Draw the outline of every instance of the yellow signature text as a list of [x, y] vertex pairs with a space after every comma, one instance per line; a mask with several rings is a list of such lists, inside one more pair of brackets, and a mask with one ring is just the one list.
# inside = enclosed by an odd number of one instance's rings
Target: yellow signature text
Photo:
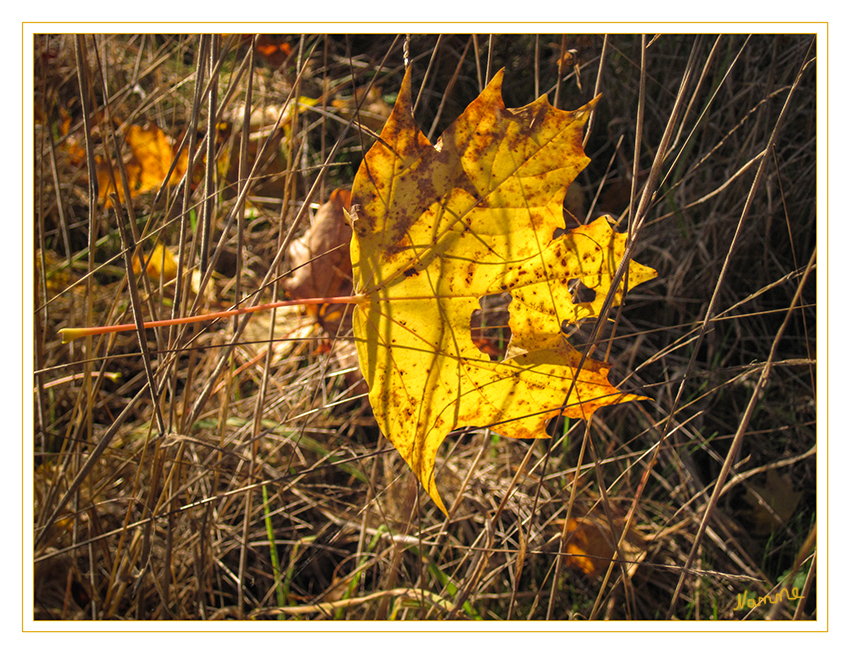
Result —
[[785, 600], [789, 601], [802, 599], [806, 596], [801, 595], [798, 587], [793, 587], [789, 593], [788, 588], [782, 588], [777, 594], [773, 595], [769, 594], [755, 598], [751, 597], [748, 598], [745, 593], [741, 593], [737, 594], [737, 605], [734, 610], [737, 611], [745, 609], [752, 609], [765, 604], [773, 604]]

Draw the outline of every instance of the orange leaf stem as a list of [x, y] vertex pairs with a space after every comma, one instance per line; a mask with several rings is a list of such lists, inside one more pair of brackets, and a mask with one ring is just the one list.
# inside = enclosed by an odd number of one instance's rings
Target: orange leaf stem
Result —
[[[356, 304], [364, 300], [362, 296], [344, 296], [343, 297], [315, 298], [282, 301], [249, 307], [179, 318], [153, 321], [143, 323], [144, 328], [162, 327], [208, 321], [239, 315], [289, 306], [327, 304]], [[127, 324], [77, 328], [67, 328], [58, 330], [64, 344], [84, 336], [95, 335], [136, 330], [136, 325], [132, 323]]]

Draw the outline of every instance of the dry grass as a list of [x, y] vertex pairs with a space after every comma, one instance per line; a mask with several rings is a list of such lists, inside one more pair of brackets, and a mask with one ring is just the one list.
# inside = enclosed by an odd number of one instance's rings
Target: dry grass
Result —
[[[412, 36], [409, 45], [421, 127], [434, 140], [499, 68], [505, 65], [505, 104], [519, 107], [545, 92], [560, 108], [575, 108], [602, 91], [586, 149], [593, 162], [578, 180], [584, 219], [603, 209], [637, 230], [637, 260], [659, 270], [658, 279], [637, 289], [599, 336], [597, 358], [605, 353], [622, 387], [653, 399], [603, 410], [588, 424], [553, 425], [550, 441], [514, 442], [485, 429], [453, 434], [440, 451], [438, 476], [452, 513], [446, 521], [375, 428], [361, 390], [331, 350], [348, 337], [329, 338], [291, 313], [146, 333], [145, 349], [134, 332], [61, 345], [55, 334], [62, 327], [132, 321], [129, 289], [135, 286], [146, 317], [181, 315], [280, 296], [275, 283], [290, 270], [281, 248], [308, 226], [312, 206], [352, 180], [369, 139], [334, 102], [373, 82], [390, 103], [403, 75], [403, 36], [291, 36], [286, 60], [248, 62], [249, 43], [240, 37], [121, 35], [36, 37], [35, 396], [35, 618], [40, 619], [666, 619], [753, 619], [814, 617], [815, 411], [815, 47], [811, 35], [660, 36], [643, 51], [640, 36], [610, 36]], [[115, 212], [92, 200], [85, 159], [74, 146], [116, 166], [121, 125], [150, 122], [187, 147], [199, 160], [191, 183], [135, 197], [126, 224], [147, 253], [156, 241], [185, 246], [190, 267], [209, 255], [212, 291], [203, 299], [127, 271]], [[261, 136], [242, 140], [238, 124], [244, 104], [276, 111], [297, 95], [321, 99], [271, 136], [260, 160]], [[785, 580], [809, 600], [736, 611], [739, 600], [774, 594]], [[559, 83], [557, 62], [562, 46], [576, 50], [578, 70], [567, 66]], [[214, 149], [231, 170], [206, 164], [210, 130]], [[209, 215], [211, 249], [202, 249], [199, 236]], [[205, 94], [211, 63], [218, 92]], [[639, 170], [631, 214], [629, 180]], [[591, 559], [574, 556], [583, 542]]]

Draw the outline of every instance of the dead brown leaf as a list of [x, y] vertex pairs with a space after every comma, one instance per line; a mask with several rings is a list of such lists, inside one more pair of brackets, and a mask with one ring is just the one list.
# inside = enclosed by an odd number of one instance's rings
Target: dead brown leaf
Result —
[[[345, 211], [349, 208], [351, 195], [348, 190], [336, 189], [326, 203], [320, 207], [309, 230], [300, 238], [291, 243], [288, 253], [293, 274], [282, 283], [288, 295], [295, 299], [301, 299], [346, 296], [352, 292], [351, 269], [348, 247], [351, 237], [351, 228], [345, 218]], [[330, 335], [335, 335], [343, 316], [346, 305], [331, 305], [321, 305], [316, 312], [316, 318]]]
[[745, 498], [751, 509], [748, 513], [748, 518], [751, 522], [751, 534], [758, 536], [768, 536], [772, 531], [786, 523], [792, 518], [804, 493], [795, 491], [790, 474], [782, 475], [775, 469], [769, 469], [766, 474], [766, 480], [764, 486], [751, 485]]
[[[605, 516], [591, 514], [580, 518], [570, 518], [567, 526], [566, 565], [583, 573], [587, 576], [593, 578], [608, 567], [616, 551], [616, 545], [625, 524], [622, 518], [615, 517], [613, 521], [613, 533]], [[641, 559], [643, 538], [632, 526], [622, 544], [622, 554], [629, 562]], [[635, 571], [636, 565], [630, 568], [630, 575]]]

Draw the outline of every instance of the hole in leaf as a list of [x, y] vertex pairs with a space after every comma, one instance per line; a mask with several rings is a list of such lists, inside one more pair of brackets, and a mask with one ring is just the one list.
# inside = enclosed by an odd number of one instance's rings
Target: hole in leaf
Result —
[[[568, 283], [568, 287], [570, 291], [572, 300], [574, 304], [590, 303], [594, 301], [596, 297], [596, 291], [587, 286], [578, 279], [571, 279]], [[569, 338], [575, 337], [581, 329], [583, 320], [576, 323], [564, 320], [561, 325], [561, 332]]]
[[470, 320], [470, 328], [472, 341], [480, 351], [489, 356], [492, 361], [500, 361], [504, 359], [507, 347], [511, 337], [511, 332], [508, 325], [509, 315], [508, 307], [512, 299], [508, 292], [484, 296], [478, 300], [481, 308], [473, 311]]
[[583, 303], [591, 303], [596, 297], [596, 291], [588, 287], [579, 280], [575, 279], [569, 282], [569, 287], [574, 304]]

